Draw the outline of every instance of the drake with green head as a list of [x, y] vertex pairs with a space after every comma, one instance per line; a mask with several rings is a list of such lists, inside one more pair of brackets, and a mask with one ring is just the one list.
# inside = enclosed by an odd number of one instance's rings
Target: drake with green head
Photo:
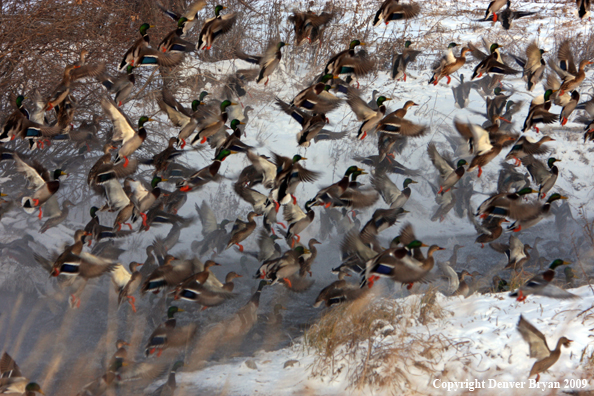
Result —
[[347, 96], [347, 103], [351, 108], [357, 117], [358, 121], [362, 122], [356, 137], [362, 140], [370, 133], [375, 132], [377, 125], [384, 117], [386, 113], [386, 107], [384, 103], [385, 102], [393, 99], [382, 95], [376, 98], [377, 110], [372, 109], [357, 93], [354, 89], [349, 89]]
[[138, 123], [138, 131], [128, 139], [124, 140], [122, 145], [118, 151], [114, 163], [118, 163], [122, 158], [124, 161], [123, 167], [126, 168], [128, 165], [129, 161], [128, 157], [138, 149], [142, 144], [145, 140], [147, 136], [147, 132], [143, 125], [147, 122], [154, 121], [153, 119], [146, 116], [140, 116]]
[[236, 20], [236, 14], [233, 13], [220, 16], [221, 11], [227, 8], [221, 5], [216, 5], [214, 11], [215, 17], [207, 20], [204, 25], [200, 33], [197, 48], [201, 50], [210, 50], [215, 40], [222, 35], [230, 31]]
[[326, 64], [323, 74], [332, 74], [335, 79], [341, 75], [354, 75], [357, 77], [363, 76], [371, 71], [374, 65], [372, 61], [367, 56], [357, 56], [354, 49], [358, 46], [363, 46], [366, 44], [358, 40], [352, 40], [349, 45], [349, 49], [340, 52], [332, 57]]
[[417, 56], [421, 54], [421, 51], [418, 51], [411, 48], [413, 41], [407, 40], [404, 45], [404, 49], [402, 53], [397, 55], [394, 61], [392, 68], [392, 72], [391, 76], [393, 80], [398, 80], [402, 78], [406, 82], [407, 75], [406, 74], [406, 69], [409, 63], [415, 62]]
[[138, 66], [133, 63], [138, 57], [142, 48], [148, 47], [150, 41], [150, 37], [148, 35], [148, 29], [155, 27], [147, 23], [143, 23], [139, 28], [141, 36], [127, 51], [124, 56], [122, 61], [119, 66], [120, 71], [127, 69], [127, 66]]
[[551, 206], [553, 202], [561, 199], [566, 200], [569, 198], [557, 193], [553, 193], [542, 206], [539, 202], [536, 202], [523, 205], [516, 203], [512, 204], [506, 216], [515, 220], [517, 220], [507, 228], [514, 231], [515, 233], [533, 226], [540, 222], [542, 219], [550, 214]]
[[514, 292], [510, 293], [510, 297], [517, 297], [517, 301], [524, 301], [528, 295], [536, 295], [559, 299], [569, 299], [580, 298], [575, 295], [564, 290], [552, 284], [554, 278], [558, 267], [571, 264], [572, 263], [559, 259], [555, 259], [549, 266], [549, 268], [541, 274], [536, 275], [531, 278], [522, 286]]
[[206, 143], [208, 138], [214, 135], [224, 128], [226, 123], [228, 119], [228, 115], [226, 111], [229, 106], [234, 106], [238, 104], [233, 102], [229, 100], [225, 100], [219, 105], [220, 111], [220, 115], [210, 115], [205, 117], [200, 123], [197, 127], [198, 131], [194, 138], [192, 139], [191, 144], [195, 144], [199, 139], [201, 144]]
[[177, 307], [178, 306], [170, 306], [167, 311], [167, 320], [158, 326], [149, 337], [148, 341], [145, 348], [145, 356], [149, 356], [158, 350], [157, 356], [159, 357], [164, 349], [171, 345], [177, 345], [179, 344], [178, 340], [173, 339], [176, 335], [175, 329], [176, 327], [176, 320], [174, 316], [176, 313], [185, 312], [185, 310]]
[[201, 187], [209, 182], [214, 180], [220, 168], [221, 164], [229, 155], [238, 153], [228, 149], [222, 149], [214, 159], [212, 164], [206, 167], [201, 169], [193, 174], [188, 178], [183, 180], [176, 185], [183, 192], [187, 192], [192, 191]]

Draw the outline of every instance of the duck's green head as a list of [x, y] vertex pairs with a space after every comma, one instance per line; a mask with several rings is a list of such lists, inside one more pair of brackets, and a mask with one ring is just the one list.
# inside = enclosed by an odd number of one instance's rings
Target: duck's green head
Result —
[[399, 235], [395, 237], [394, 237], [390, 243], [390, 245], [397, 245], [401, 243], [400, 239], [400, 235]]
[[501, 47], [498, 43], [493, 43], [490, 47], [490, 53], [494, 53], [498, 48], [502, 48]]
[[230, 124], [230, 126], [232, 130], [236, 130], [238, 127], [238, 125], [244, 124], [244, 123], [236, 119], [233, 119]]
[[154, 176], [151, 182], [151, 186], [153, 189], [161, 182], [165, 182], [169, 179], [162, 179], [162, 178], [158, 176]]
[[19, 109], [23, 106], [23, 102], [25, 99], [26, 98], [22, 95], [18, 95], [20, 96], [17, 96], [16, 101], [17, 108], [19, 108]]
[[547, 89], [544, 94], [544, 98], [545, 102], [549, 101], [553, 93], [557, 91], [555, 90]]
[[58, 179], [62, 176], [67, 176], [69, 175], [60, 169], [56, 169], [53, 174], [53, 179], [56, 180], [60, 180]]
[[541, 55], [541, 57], [544, 53], [549, 52], [543, 49], [539, 49], [539, 51]]
[[577, 278], [576, 274], [575, 273], [571, 267], [565, 267], [564, 269], [564, 273], [566, 277], [571, 278]]
[[271, 283], [267, 280], [261, 280], [258, 287], [258, 291], [261, 292], [264, 287], [269, 285]]
[[345, 177], [349, 176], [353, 173], [359, 171], [363, 172], [362, 171], [364, 170], [356, 166], [350, 166], [346, 171], [344, 175]]
[[202, 102], [203, 102], [205, 97], [210, 94], [206, 91], [202, 91], [199, 96], [199, 100]]
[[146, 122], [153, 121], [155, 121], [154, 120], [146, 116], [142, 116], [139, 118], [138, 125], [139, 127], [143, 127], [143, 126]]
[[215, 8], [215, 15], [218, 16], [219, 16], [219, 13], [223, 10], [227, 8], [227, 7], [221, 5], [217, 5]]
[[140, 33], [143, 37], [144, 36], [147, 34], [147, 30], [150, 28], [154, 27], [154, 25], [151, 25], [147, 23], [143, 23], [139, 28]]
[[357, 177], [363, 175], [367, 174], [368, 173], [361, 169], [359, 169], [351, 173], [351, 180], [352, 182], [356, 181]]
[[221, 103], [220, 108], [221, 112], [225, 112], [227, 107], [237, 105], [237, 103], [232, 102], [228, 100], [225, 100]]
[[298, 256], [302, 256], [302, 255], [311, 253], [308, 249], [301, 245], [300, 245], [294, 248], [295, 253], [296, 252]]
[[522, 188], [521, 190], [517, 191], [517, 193], [516, 194], [521, 196], [530, 194], [538, 192], [530, 188]]
[[459, 168], [465, 165], [467, 165], [467, 161], [463, 159], [460, 159], [457, 163], [457, 168]]
[[281, 49], [283, 47], [287, 45], [286, 43], [281, 41], [281, 43], [280, 41], [277, 45], [277, 49]]
[[392, 98], [390, 98], [383, 96], [379, 96], [376, 101], [378, 107], [380, 106], [386, 101], [392, 100]]
[[182, 309], [177, 307], [178, 306], [170, 306], [167, 311], [167, 314], [168, 318], [173, 318], [175, 313], [183, 312], [186, 311]]
[[406, 178], [403, 183], [403, 187], [406, 189], [408, 186], [408, 185], [412, 183], [413, 184], [414, 184], [418, 183], [410, 178]]
[[205, 104], [200, 100], [196, 99], [192, 101], [191, 106], [193, 112], [197, 111], [199, 107], [199, 106]]
[[551, 168], [552, 168], [555, 162], [559, 162], [562, 160], [559, 160], [553, 157], [552, 157], [548, 159], [547, 163], [550, 169]]
[[294, 163], [296, 163], [302, 160], [307, 160], [307, 158], [303, 157], [302, 156], [297, 154], [293, 156], [292, 161]]
[[187, 18], [182, 16], [178, 21], [178, 28], [183, 28], [186, 23], [188, 20]]
[[126, 68], [126, 70], [127, 74], [131, 74], [133, 71], [135, 67], [131, 65], [128, 65]]
[[494, 94], [496, 95], [500, 95], [502, 93], [502, 89], [499, 87], [495, 87], [494, 90]]
[[508, 100], [506, 106], [506, 111], [510, 111], [511, 107], [515, 104], [515, 102], [511, 100]]
[[451, 49], [455, 47], [460, 45], [454, 42], [451, 42], [448, 46], [448, 47], [446, 48]]
[[407, 245], [406, 246], [409, 250], [412, 249], [424, 247], [427, 247], [427, 245], [418, 240], [414, 240]]
[[94, 206], [93, 205], [90, 209], [90, 212], [91, 218], [95, 218], [97, 216], [96, 213], [99, 209], [98, 207]]
[[228, 224], [232, 221], [229, 221], [231, 220], [225, 219], [219, 224], [219, 228], [223, 228]]
[[355, 47], [360, 45], [363, 46], [366, 44], [358, 40], [352, 40], [350, 43], [349, 47], [351, 50], [355, 48]]
[[555, 270], [558, 267], [564, 265], [568, 265], [572, 263], [559, 259], [556, 259], [550, 264], [549, 269]]
[[560, 199], [565, 200], [569, 199], [568, 198], [568, 197], [560, 195], [561, 194], [555, 193], [551, 195], [546, 202], [547, 203], [551, 203], [555, 201]]
[[45, 394], [44, 393], [41, 388], [38, 384], [34, 382], [31, 382], [26, 385], [25, 390], [27, 392], [37, 392], [43, 394]]
[[315, 199], [312, 199], [308, 200], [305, 204], [305, 209], [308, 210], [312, 207], [311, 206], [317, 201]]
[[178, 361], [173, 365], [172, 370], [173, 371], [175, 371], [184, 366], [184, 362], [182, 361]]
[[219, 153], [215, 158], [216, 161], [221, 161], [221, 162], [225, 160], [227, 156], [237, 153], [238, 152], [227, 149], [222, 149]]
[[327, 74], [323, 76], [322, 75], [321, 82], [325, 83], [332, 80], [335, 77], [331, 74]]
[[404, 42], [406, 43], [404, 44], [405, 48], [409, 48], [412, 43], [412, 41], [408, 40]]

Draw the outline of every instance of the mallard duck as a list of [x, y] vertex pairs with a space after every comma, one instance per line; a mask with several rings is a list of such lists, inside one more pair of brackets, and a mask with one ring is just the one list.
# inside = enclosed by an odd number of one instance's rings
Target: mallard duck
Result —
[[290, 289], [292, 286], [289, 277], [299, 272], [300, 268], [299, 258], [305, 254], [309, 254], [311, 252], [301, 245], [299, 245], [287, 251], [280, 257], [263, 262], [256, 273], [255, 278], [266, 279], [271, 281], [271, 286], [282, 280]]
[[377, 11], [373, 22], [374, 26], [378, 26], [383, 21], [387, 27], [390, 21], [410, 19], [414, 18], [420, 14], [421, 8], [417, 3], [399, 4], [399, 0], [385, 0]]
[[468, 170], [469, 172], [478, 166], [479, 170], [478, 177], [482, 175], [482, 167], [492, 161], [501, 151], [503, 147], [516, 140], [516, 137], [505, 134], [491, 134], [486, 130], [477, 125], [469, 123], [464, 123], [455, 118], [454, 123], [455, 128], [468, 143], [474, 157], [469, 166]]
[[302, 130], [297, 135], [297, 141], [299, 146], [307, 147], [311, 144], [311, 140], [316, 138], [326, 124], [327, 120], [325, 114], [317, 114], [311, 115], [276, 98], [276, 104], [286, 113], [302, 125]]
[[70, 93], [70, 87], [72, 82], [88, 77], [96, 77], [103, 73], [105, 68], [105, 63], [98, 63], [100, 64], [93, 65], [87, 64], [83, 66], [69, 65], [65, 68], [62, 80], [49, 96], [46, 101], [45, 111], [48, 111], [60, 105], [67, 97]]
[[529, 344], [530, 358], [535, 358], [537, 359], [530, 371], [529, 378], [536, 374], [536, 382], [538, 382], [540, 378], [540, 373], [545, 372], [558, 361], [561, 354], [561, 347], [563, 346], [569, 348], [573, 341], [564, 336], [560, 337], [554, 350], [552, 352], [548, 347], [545, 336], [521, 315], [517, 327], [518, 330], [521, 334], [523, 339]]
[[554, 186], [557, 180], [559, 172], [558, 168], [553, 163], [561, 161], [553, 157], [552, 157], [547, 160], [547, 164], [548, 168], [541, 162], [530, 155], [523, 158], [522, 162], [529, 172], [533, 180], [539, 187], [539, 195], [540, 199], [544, 199], [546, 195]]
[[229, 248], [234, 244], [238, 246], [240, 251], [243, 252], [243, 247], [240, 243], [250, 236], [253, 232], [257, 225], [255, 221], [255, 217], [260, 215], [254, 212], [250, 212], [247, 217], [247, 223], [237, 218], [233, 226], [230, 239], [225, 249]]
[[378, 124], [384, 117], [386, 113], [386, 107], [383, 102], [393, 99], [383, 96], [379, 96], [376, 101], [377, 107], [376, 111], [363, 101], [354, 89], [349, 89], [347, 102], [357, 117], [358, 121], [362, 122], [356, 137], [362, 140], [368, 135], [366, 134], [374, 132]]
[[0, 394], [8, 394], [30, 396], [35, 396], [37, 393], [44, 394], [40, 386], [34, 382], [30, 382], [27, 378], [23, 376], [17, 364], [11, 356], [5, 351], [0, 358]]
[[464, 270], [458, 275], [459, 279], [459, 285], [455, 292], [452, 294], [455, 296], [461, 296], [465, 298], [469, 297], [470, 291], [470, 287], [466, 281], [465, 280], [466, 277], [475, 277], [466, 270]]
[[201, 50], [210, 50], [215, 40], [219, 38], [221, 35], [226, 33], [231, 30], [236, 20], [237, 16], [235, 13], [228, 14], [221, 16], [219, 12], [228, 7], [217, 5], [214, 10], [216, 16], [207, 20], [206, 21], [200, 33], [197, 48]]
[[234, 103], [228, 100], [224, 100], [219, 107], [221, 112], [213, 111], [205, 114], [204, 118], [200, 122], [196, 128], [198, 131], [190, 143], [193, 145], [200, 139], [200, 144], [206, 143], [207, 139], [216, 134], [225, 127], [225, 123], [228, 121], [228, 115], [226, 111], [227, 107], [237, 105], [237, 103]]
[[537, 12], [522, 11], [515, 11], [511, 10], [510, 6], [512, 1], [508, 1], [507, 6], [504, 10], [498, 13], [493, 15], [485, 21], [490, 21], [495, 22], [499, 21], [505, 30], [509, 30], [513, 21], [524, 17], [532, 15], [537, 14]]
[[273, 224], [277, 223], [277, 213], [280, 207], [280, 204], [270, 197], [250, 188], [244, 187], [239, 183], [235, 183], [234, 188], [235, 192], [244, 200], [249, 203], [257, 214], [264, 216], [263, 224], [265, 229], [269, 232], [275, 233], [274, 232]]
[[222, 162], [230, 155], [237, 153], [223, 148], [215, 158], [212, 164], [199, 170], [187, 178], [178, 183], [177, 186], [181, 192], [188, 192], [196, 190], [200, 188], [209, 182], [217, 179], [218, 173]]
[[385, 116], [377, 125], [376, 130], [379, 132], [387, 134], [397, 135], [408, 138], [415, 138], [424, 136], [428, 131], [427, 126], [416, 124], [403, 118], [406, 114], [407, 110], [412, 106], [418, 105], [412, 101], [407, 101], [404, 107], [393, 112]]
[[368, 173], [355, 166], [350, 166], [346, 171], [343, 178], [339, 181], [319, 191], [314, 198], [315, 202], [312, 206], [321, 205], [327, 209], [331, 207], [346, 207], [355, 209], [367, 207], [373, 205], [380, 196], [376, 193], [368, 193], [360, 191], [358, 188], [351, 188], [349, 178], [355, 177]]
[[368, 222], [363, 227], [361, 230], [361, 236], [363, 240], [368, 240], [375, 237], [385, 230], [393, 226], [402, 215], [409, 212], [400, 207], [394, 207], [396, 208], [380, 209], [376, 209]]
[[358, 46], [366, 44], [358, 40], [352, 40], [349, 45], [349, 49], [340, 52], [333, 56], [327, 63], [324, 70], [323, 75], [331, 74], [335, 77], [339, 77], [341, 75], [355, 75], [356, 77], [360, 77], [370, 72], [374, 66], [372, 61], [367, 57], [363, 51], [356, 54], [354, 49]]
[[522, 230], [531, 227], [541, 221], [542, 219], [550, 214], [551, 204], [555, 201], [561, 199], [568, 199], [568, 198], [557, 193], [553, 193], [543, 205], [538, 202], [522, 205], [518, 204], [513, 204], [507, 212], [506, 217], [507, 217], [517, 220], [507, 228], [517, 233]]
[[297, 205], [290, 201], [283, 209], [283, 217], [288, 225], [286, 236], [286, 242], [293, 248], [300, 240], [299, 234], [309, 226], [313, 221], [315, 217], [315, 213], [311, 207], [314, 201], [315, 200], [310, 200], [305, 203], [305, 212]]
[[569, 40], [565, 40], [559, 47], [557, 55], [558, 63], [549, 60], [549, 65], [559, 76], [563, 81], [559, 89], [559, 95], [563, 96], [565, 92], [576, 90], [581, 85], [585, 78], [585, 68], [587, 65], [594, 64], [591, 61], [584, 59], [579, 62], [579, 67], [577, 70], [573, 58]]
[[564, 126], [568, 122], [568, 118], [576, 108], [580, 99], [580, 94], [576, 91], [571, 91], [571, 100], [564, 105], [561, 112], [559, 118], [561, 125]]
[[63, 222], [68, 218], [69, 208], [75, 206], [72, 202], [68, 200], [64, 200], [62, 204], [62, 208], [58, 215], [50, 218], [44, 223], [40, 229], [39, 233], [45, 233], [49, 229], [57, 226]]
[[582, 21], [585, 17], [590, 15], [591, 0], [576, 0], [576, 4], [578, 9], [578, 16]]
[[433, 74], [428, 84], [438, 85], [440, 78], [447, 77], [447, 85], [452, 81], [450, 75], [459, 70], [466, 62], [465, 54], [471, 51], [467, 47], [462, 48], [459, 58], [453, 55], [453, 49], [460, 44], [450, 43], [448, 46], [448, 50], [438, 63], [434, 64], [433, 70]]
[[219, 254], [224, 250], [228, 239], [227, 232], [225, 226], [231, 222], [225, 219], [219, 223], [214, 213], [205, 200], [200, 207], [195, 203], [195, 208], [202, 224], [202, 228], [201, 232], [203, 236], [203, 240], [199, 242], [197, 241], [193, 242], [191, 247], [193, 251], [199, 254], [199, 256], [204, 256], [209, 251], [216, 250]]
[[194, 51], [197, 48], [195, 44], [183, 39], [182, 36], [184, 36], [184, 23], [178, 23], [178, 27], [170, 32], [162, 39], [157, 48], [159, 51], [164, 53], [169, 52], [179, 52], [181, 53]]
[[266, 87], [269, 81], [269, 76], [272, 74], [279, 64], [282, 57], [281, 47], [282, 48], [288, 44], [281, 41], [272, 41], [268, 46], [264, 54], [260, 56], [251, 56], [244, 53], [238, 49], [236, 52], [237, 57], [245, 61], [259, 65], [260, 69], [259, 73], [256, 79], [256, 83], [259, 84], [266, 78], [265, 85]]
[[15, 161], [17, 171], [23, 174], [27, 180], [28, 186], [35, 190], [31, 196], [26, 196], [21, 199], [21, 204], [24, 210], [30, 214], [34, 212], [35, 208], [39, 208], [39, 219], [43, 218], [42, 207], [58, 190], [60, 186], [59, 177], [67, 174], [60, 169], [56, 169], [52, 174], [44, 168], [39, 163], [35, 162], [31, 165], [21, 159], [15, 151], [12, 156]]
[[273, 161], [276, 167], [275, 189], [272, 194], [276, 202], [286, 204], [292, 198], [295, 204], [296, 199], [293, 195], [298, 185], [302, 182], [312, 182], [316, 180], [321, 176], [321, 172], [312, 171], [301, 165], [301, 162], [308, 159], [297, 154], [292, 157], [286, 157], [273, 153]]
[[255, 170], [263, 177], [261, 182], [265, 188], [273, 188], [274, 186], [277, 173], [277, 167], [268, 157], [261, 155], [256, 154], [253, 150], [248, 150], [247, 157], [253, 165]]
[[0, 135], [0, 141], [5, 143], [18, 137], [25, 139], [32, 139], [41, 137], [48, 138], [55, 136], [61, 133], [65, 127], [65, 125], [59, 122], [52, 126], [49, 126], [42, 123], [38, 123], [28, 119], [28, 113], [24, 107], [23, 102], [26, 98], [20, 94], [12, 102], [15, 106], [14, 111], [6, 119], [3, 125], [2, 132]]
[[191, 106], [191, 110], [187, 109], [178, 102], [169, 91], [164, 88], [162, 91], [162, 97], [157, 102], [161, 110], [165, 111], [173, 124], [181, 129], [178, 135], [178, 146], [180, 141], [183, 143], [179, 146], [183, 149], [186, 144], [186, 139], [190, 137], [198, 125], [198, 123], [207, 113], [207, 108], [201, 106], [204, 105], [203, 99], [209, 94], [205, 91], [202, 91], [199, 98], [192, 101]]
[[518, 73], [519, 72], [506, 65], [501, 62], [501, 55], [496, 50], [501, 47], [499, 44], [495, 43], [490, 46], [490, 54], [481, 61], [475, 68], [471, 77], [471, 81], [477, 78], [481, 78], [483, 74], [509, 75]]
[[[174, 147], [178, 141], [178, 138], [174, 137], [169, 138], [167, 147], [162, 151], [154, 156], [153, 158], [145, 162], [145, 164], [149, 164], [154, 166], [156, 170], [152, 173], [154, 177], [159, 174], [163, 174], [173, 159], [185, 152], [177, 150]], [[167, 181], [167, 179], [162, 179], [162, 181]]]
[[480, 243], [482, 249], [485, 243], [489, 243], [495, 241], [502, 235], [503, 229], [501, 224], [508, 221], [504, 218], [496, 218], [488, 217], [484, 218], [481, 225], [477, 227], [477, 231], [481, 234], [475, 239], [475, 243]]
[[514, 292], [510, 293], [510, 297], [517, 297], [517, 301], [524, 301], [528, 295], [536, 295], [559, 299], [574, 299], [579, 297], [560, 288], [552, 284], [552, 282], [555, 276], [555, 271], [557, 267], [572, 264], [560, 259], [556, 259], [550, 264], [549, 269], [541, 274], [536, 275], [531, 278], [522, 286]]
[[[321, 81], [300, 91], [289, 104], [291, 108], [294, 106], [313, 112], [315, 114], [326, 114], [339, 107], [342, 101], [327, 91], [332, 87], [327, 83], [334, 78], [331, 74], [322, 75]], [[286, 104], [282, 105], [284, 102], [277, 99], [277, 104], [288, 114], [289, 114], [285, 108]]]
[[[173, 287], [179, 284], [183, 281], [191, 276], [194, 272], [193, 264], [189, 261], [182, 261], [178, 260], [173, 256], [168, 254], [164, 259], [164, 263], [145, 279], [141, 287], [142, 294], [149, 292], [156, 294], [163, 289]], [[178, 261], [174, 266], [173, 261]]]
[[195, 335], [197, 325], [189, 325], [182, 328], [176, 328], [176, 320], [174, 314], [186, 311], [175, 306], [170, 306], [167, 311], [167, 320], [158, 326], [149, 337], [145, 349], [145, 356], [149, 356], [157, 350], [157, 357], [159, 357], [164, 349], [172, 347], [183, 346]]
[[456, 104], [457, 108], [465, 108], [469, 103], [469, 99], [470, 91], [472, 87], [472, 82], [464, 82], [464, 75], [460, 73], [460, 84], [456, 87], [452, 86], [452, 90]]
[[294, 27], [295, 37], [295, 45], [300, 46], [306, 38], [310, 44], [312, 44], [321, 39], [324, 27], [335, 17], [334, 13], [321, 12], [320, 16], [309, 10], [305, 12], [301, 12], [293, 10], [291, 15], [287, 20], [292, 23]]
[[464, 166], [468, 163], [463, 159], [458, 160], [455, 169], [450, 160], [440, 155], [434, 143], [429, 143], [428, 148], [428, 154], [433, 164], [437, 169], [439, 171], [441, 183], [440, 188], [437, 194], [443, 194], [449, 191], [463, 176], [465, 172]]
[[406, 83], [406, 69], [409, 63], [415, 62], [417, 56], [421, 54], [421, 51], [417, 51], [409, 47], [414, 43], [407, 39], [404, 44], [404, 49], [401, 54], [397, 54], [394, 61], [392, 68], [391, 78], [394, 80], [398, 80], [402, 78]]
[[509, 0], [494, 0], [489, 3], [489, 4], [485, 12], [485, 16], [483, 20], [486, 21], [492, 19], [494, 23], [495, 22], [497, 21], [497, 11], [498, 11], [504, 7], [507, 3], [508, 7], [511, 1]]
[[523, 269], [524, 264], [530, 260], [530, 255], [529, 250], [533, 250], [531, 246], [527, 244], [523, 244], [520, 239], [513, 235], [510, 235], [509, 242], [508, 244], [498, 243], [493, 243], [489, 246], [495, 250], [506, 255], [508, 262], [505, 267], [505, 269], [510, 268], [517, 272]]
[[160, 2], [157, 2], [157, 5], [163, 13], [176, 22], [178, 27], [181, 31], [181, 36], [184, 37], [192, 28], [196, 24], [197, 20], [197, 13], [205, 7], [207, 3], [206, 0], [199, 0], [191, 3], [181, 14], [165, 8]]
[[381, 173], [377, 172], [371, 177], [371, 183], [375, 190], [381, 195], [383, 199], [392, 209], [397, 208], [402, 208], [406, 203], [410, 197], [412, 191], [409, 185], [418, 183], [410, 178], [406, 178], [403, 182], [403, 189], [399, 190], [396, 186], [385, 173]]
[[529, 187], [525, 187], [513, 193], [506, 192], [498, 193], [492, 195], [484, 201], [478, 206], [477, 211], [475, 215], [484, 218], [491, 215], [491, 213], [495, 207], [504, 208], [508, 208], [514, 202], [521, 203], [521, 198], [529, 194], [538, 192]]
[[[175, 299], [181, 299], [195, 302], [203, 306], [203, 310], [212, 307], [220, 305], [237, 296], [236, 294], [232, 293], [234, 286], [233, 280], [242, 276], [234, 272], [230, 272], [226, 275], [225, 282], [222, 288], [215, 288], [204, 285], [204, 282], [195, 281], [188, 283], [184, 282], [184, 285], [179, 288], [176, 292]], [[205, 269], [207, 264], [209, 262], [205, 263]]]
[[133, 312], [136, 312], [135, 302], [135, 298], [133, 295], [136, 291], [141, 286], [142, 282], [142, 274], [138, 271], [138, 267], [144, 264], [132, 261], [129, 265], [130, 273], [130, 277], [122, 288], [118, 291], [118, 306], [122, 304], [125, 299], [129, 302], [132, 308]]
[[220, 139], [216, 140], [215, 141], [215, 137], [212, 137], [210, 142], [212, 146], [216, 147], [215, 156], [219, 154], [222, 149], [228, 149], [240, 153], [245, 153], [254, 147], [248, 145], [241, 141], [241, 137], [243, 133], [241, 129], [240, 130], [240, 125], [244, 125], [244, 123], [236, 119], [233, 119], [230, 124], [230, 127], [233, 133], [229, 134], [221, 130]]
[[520, 164], [522, 159], [527, 156], [541, 155], [550, 152], [550, 148], [547, 146], [543, 146], [545, 143], [556, 140], [548, 136], [543, 136], [540, 140], [536, 141], [531, 141], [524, 135], [519, 138], [514, 144], [514, 145], [508, 154], [506, 155], [505, 160], [514, 159], [516, 166]]
[[96, 78], [109, 92], [115, 94], [114, 100], [118, 107], [122, 106], [131, 93], [136, 81], [133, 72], [134, 67], [130, 65], [126, 67], [126, 72], [116, 76], [112, 76], [106, 73], [100, 75]]
[[143, 23], [139, 28], [141, 36], [127, 51], [124, 56], [119, 66], [120, 71], [126, 70], [128, 66], [136, 66], [135, 61], [138, 57], [141, 49], [148, 47], [149, 41], [150, 43], [150, 38], [147, 31], [154, 26], [147, 23]]
[[525, 59], [512, 55], [511, 55], [519, 66], [523, 67], [523, 78], [527, 83], [527, 87], [529, 91], [532, 91], [538, 82], [542, 80], [546, 67], [546, 63], [542, 55], [548, 51], [539, 48], [536, 42], [531, 42], [525, 50], [526, 57]]
[[314, 308], [318, 308], [324, 304], [327, 308], [345, 302], [354, 301], [362, 297], [367, 293], [369, 289], [361, 288], [355, 284], [347, 282], [344, 278], [352, 276], [348, 273], [343, 271], [339, 271], [338, 280], [333, 282], [321, 290], [316, 299], [313, 305]]

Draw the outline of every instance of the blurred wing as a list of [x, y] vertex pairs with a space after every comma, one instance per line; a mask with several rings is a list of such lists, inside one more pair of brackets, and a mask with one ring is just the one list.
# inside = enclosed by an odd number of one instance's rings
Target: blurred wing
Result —
[[518, 329], [524, 339], [529, 345], [530, 353], [530, 357], [539, 360], [549, 357], [551, 352], [547, 344], [545, 336], [537, 329], [530, 323], [521, 316], [516, 328]]

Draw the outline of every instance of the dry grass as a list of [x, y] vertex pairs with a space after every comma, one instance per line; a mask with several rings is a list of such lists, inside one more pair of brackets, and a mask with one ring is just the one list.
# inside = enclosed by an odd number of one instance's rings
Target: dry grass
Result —
[[459, 344], [455, 344], [441, 335], [416, 331], [413, 327], [426, 325], [437, 320], [443, 319], [452, 314], [443, 309], [436, 301], [436, 289], [431, 289], [424, 294], [401, 301], [396, 300], [364, 298], [349, 305], [342, 305], [328, 311], [304, 336], [304, 346], [309, 354], [313, 352], [316, 356], [311, 368], [312, 375], [316, 377], [326, 376], [333, 379], [341, 375], [346, 375], [350, 388], [357, 389], [364, 388], [390, 390], [396, 394], [411, 391], [411, 376], [422, 374], [436, 374], [441, 370], [438, 366], [442, 360], [442, 352], [451, 347], [458, 348]]

